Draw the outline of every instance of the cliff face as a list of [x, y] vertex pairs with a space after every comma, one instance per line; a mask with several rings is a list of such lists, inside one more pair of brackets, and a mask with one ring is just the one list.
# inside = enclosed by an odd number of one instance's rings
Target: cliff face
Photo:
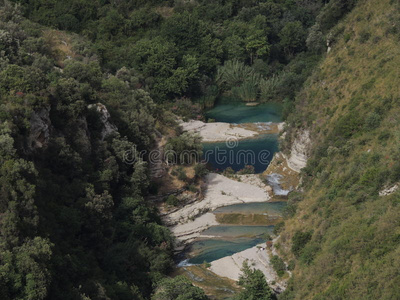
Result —
[[306, 166], [311, 146], [310, 132], [306, 129], [302, 129], [304, 130], [299, 131], [293, 143], [290, 151], [290, 155], [287, 161], [289, 167], [296, 172], [300, 172]]
[[399, 107], [400, 87], [400, 13], [398, 1], [383, 0], [379, 1], [367, 0], [359, 2], [352, 12], [333, 29], [330, 41], [331, 50], [308, 81], [296, 100], [296, 110], [289, 119], [289, 133], [286, 138], [291, 139], [291, 153], [288, 157], [291, 168], [298, 170], [305, 166], [301, 171], [303, 192], [288, 200], [292, 214], [285, 222], [278, 245], [285, 260], [295, 266], [292, 280], [282, 299], [400, 299], [399, 255], [400, 251], [400, 194], [396, 187], [400, 179]]

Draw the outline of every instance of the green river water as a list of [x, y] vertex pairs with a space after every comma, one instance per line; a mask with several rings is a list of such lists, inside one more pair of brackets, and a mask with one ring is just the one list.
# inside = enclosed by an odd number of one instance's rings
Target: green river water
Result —
[[[255, 246], [265, 241], [265, 236], [272, 233], [274, 226], [251, 226], [229, 225], [214, 226], [202, 232], [203, 238], [196, 241], [191, 245], [187, 254], [190, 258], [187, 262], [190, 264], [200, 264], [204, 262], [210, 262], [233, 254]], [[278, 151], [278, 135], [262, 135], [256, 138], [241, 141], [233, 148], [223, 143], [208, 143], [204, 144], [204, 152], [207, 156], [207, 161], [215, 170], [220, 171], [230, 167], [236, 171], [242, 169], [246, 164], [250, 164], [254, 166], [256, 173], [260, 173], [264, 171], [273, 157], [274, 153]], [[225, 98], [218, 102], [216, 106], [207, 112], [206, 116], [213, 119], [218, 122], [238, 123], [277, 122], [281, 122], [281, 105], [272, 103], [262, 104], [253, 107], [247, 106], [243, 102], [231, 101], [232, 99]], [[276, 216], [281, 216], [286, 203], [284, 202], [266, 202], [264, 203], [250, 203], [233, 205], [219, 208], [213, 212], [215, 213], [266, 214]], [[244, 154], [241, 159], [237, 159], [239, 153], [244, 151], [253, 151], [255, 160], [254, 162], [245, 161]], [[216, 155], [217, 151], [227, 151], [228, 155], [225, 161], [221, 161]], [[229, 157], [229, 152], [233, 159]], [[263, 156], [261, 160], [259, 156]]]

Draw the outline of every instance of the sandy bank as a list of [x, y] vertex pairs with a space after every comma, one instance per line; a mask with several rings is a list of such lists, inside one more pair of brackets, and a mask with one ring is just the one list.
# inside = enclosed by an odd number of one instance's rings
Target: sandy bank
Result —
[[241, 269], [244, 261], [248, 260], [250, 266], [255, 269], [261, 270], [264, 274], [269, 285], [275, 290], [281, 290], [281, 291], [285, 289], [285, 283], [278, 283], [279, 279], [270, 262], [270, 255], [266, 249], [266, 244], [264, 243], [254, 247], [234, 254], [234, 255], [225, 257], [215, 261], [211, 262], [211, 266], [209, 269], [216, 274], [223, 277], [238, 281], [241, 273]]
[[202, 138], [204, 142], [213, 142], [224, 141], [230, 138], [240, 139], [244, 139], [253, 137], [259, 134], [256, 131], [248, 130], [232, 124], [219, 122], [211, 123], [206, 123], [199, 121], [192, 120], [188, 122], [183, 122], [180, 124], [184, 131], [187, 131], [199, 133]]
[[270, 199], [269, 192], [269, 187], [265, 186], [265, 188], [255, 185], [249, 183], [239, 182], [218, 174], [210, 173], [205, 178], [207, 187], [205, 193], [204, 199], [186, 206], [176, 211], [164, 216], [164, 221], [171, 226], [171, 229], [177, 238], [178, 242], [186, 242], [200, 236], [200, 232], [213, 225], [217, 225], [215, 218], [212, 218], [213, 214], [206, 214], [206, 212], [214, 210], [217, 208], [233, 204], [255, 202], [265, 202]]

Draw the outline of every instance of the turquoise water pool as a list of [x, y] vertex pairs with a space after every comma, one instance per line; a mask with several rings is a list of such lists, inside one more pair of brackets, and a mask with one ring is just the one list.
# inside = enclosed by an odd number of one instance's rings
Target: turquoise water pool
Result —
[[266, 241], [264, 235], [272, 233], [274, 226], [214, 226], [201, 233], [204, 235], [219, 236], [219, 238], [202, 239], [195, 242], [191, 245], [189, 252], [194, 256], [188, 260], [188, 264], [200, 264], [204, 262], [210, 262], [228, 256], [255, 246]]
[[256, 106], [246, 106], [246, 103], [230, 98], [226, 97], [218, 101], [215, 107], [211, 109], [206, 112], [206, 117], [213, 119], [218, 122], [237, 123], [273, 122], [275, 123], [282, 122], [282, 105], [278, 103], [268, 103], [260, 104]]
[[214, 213], [232, 213], [255, 214], [265, 214], [277, 216], [281, 216], [284, 209], [287, 205], [287, 203], [282, 201], [283, 202], [270, 202], [252, 203], [238, 204], [222, 207], [217, 209], [212, 212]]
[[243, 169], [247, 165], [253, 165], [256, 173], [261, 173], [266, 169], [272, 159], [274, 154], [279, 150], [278, 145], [278, 137], [274, 134], [265, 134], [253, 139], [237, 141], [234, 147], [225, 142], [217, 143], [207, 143], [203, 144], [203, 159], [212, 166], [213, 170], [222, 171], [229, 167], [236, 171]]

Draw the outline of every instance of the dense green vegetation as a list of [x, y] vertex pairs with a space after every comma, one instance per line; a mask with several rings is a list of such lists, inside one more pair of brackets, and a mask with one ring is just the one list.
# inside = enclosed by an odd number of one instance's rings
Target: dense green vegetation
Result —
[[[323, 0], [269, 0], [257, 1], [229, 0], [167, 1], [163, 0], [143, 1], [99, 1], [77, 0], [67, 2], [42, 0], [19, 0], [23, 4], [24, 14], [32, 20], [50, 27], [77, 32], [87, 37], [92, 41], [102, 67], [112, 73], [123, 67], [129, 68], [134, 74], [134, 84], [147, 90], [157, 102], [183, 96], [193, 98], [204, 106], [211, 106], [219, 94], [228, 92], [246, 101], [260, 101], [291, 99], [307, 77], [321, 55], [327, 49], [325, 36], [338, 19], [351, 8], [355, 0], [332, 0], [326, 8]], [[225, 77], [234, 75], [233, 81]]]
[[289, 145], [295, 133], [308, 127], [312, 136], [311, 156], [303, 173], [303, 192], [298, 192], [289, 198], [290, 204], [280, 242], [286, 246], [280, 248], [286, 261], [295, 260], [294, 275], [281, 299], [400, 299], [399, 253], [400, 249], [400, 195], [398, 190], [383, 196], [380, 192], [399, 183], [399, 112], [399, 90], [400, 18], [398, 1], [383, 0], [379, 1], [366, 0], [359, 2], [349, 15], [333, 29], [331, 34], [332, 50], [312, 75], [296, 98], [296, 112], [289, 116], [290, 125], [285, 145]]
[[[154, 283], [168, 273], [172, 265], [171, 252], [173, 241], [168, 230], [162, 226], [155, 210], [143, 200], [149, 185], [146, 163], [138, 157], [126, 161], [124, 153], [135, 148], [150, 149], [155, 131], [155, 118], [161, 119], [162, 111], [158, 110], [147, 92], [137, 88], [133, 73], [124, 67], [113, 75], [103, 73], [92, 46], [75, 35], [66, 40], [74, 58], [63, 60], [63, 70], [52, 67], [59, 62], [64, 44], [58, 41], [59, 35], [53, 35], [51, 31], [21, 17], [17, 8], [7, 3], [0, 10], [0, 112], [0, 190], [0, 299], [141, 299], [151, 295]], [[97, 102], [104, 103], [110, 112], [114, 126], [109, 125], [103, 106]]]

